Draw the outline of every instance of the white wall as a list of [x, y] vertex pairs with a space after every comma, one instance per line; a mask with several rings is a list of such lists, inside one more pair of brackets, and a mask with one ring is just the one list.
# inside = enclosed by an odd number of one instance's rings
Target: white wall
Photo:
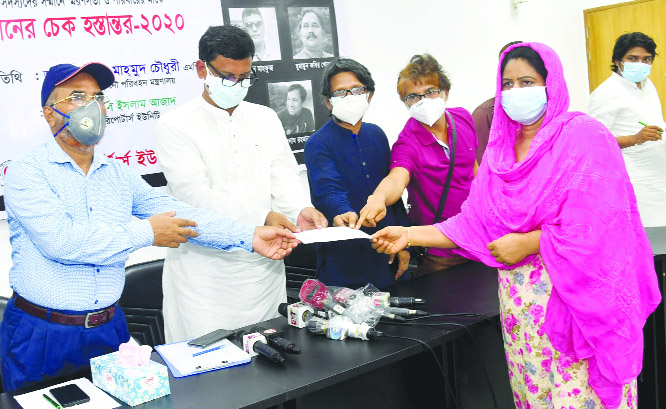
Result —
[[[398, 99], [395, 89], [397, 74], [414, 54], [427, 52], [435, 56], [449, 74], [452, 84], [448, 106], [461, 106], [471, 111], [482, 102], [494, 95], [494, 86], [499, 48], [511, 41], [540, 41], [553, 47], [562, 59], [571, 99], [571, 109], [586, 111], [589, 90], [588, 85], [584, 30], [583, 10], [622, 2], [609, 0], [529, 0], [514, 9], [512, 0], [412, 0], [335, 0], [341, 55], [357, 59], [369, 68], [376, 82], [376, 92], [365, 120], [379, 124], [394, 142], [408, 117], [408, 112]], [[8, 286], [8, 272], [11, 265], [11, 251], [6, 220], [0, 220], [0, 295], [8, 295], [11, 291]], [[149, 247], [133, 253], [128, 264], [165, 257], [163, 249]]]

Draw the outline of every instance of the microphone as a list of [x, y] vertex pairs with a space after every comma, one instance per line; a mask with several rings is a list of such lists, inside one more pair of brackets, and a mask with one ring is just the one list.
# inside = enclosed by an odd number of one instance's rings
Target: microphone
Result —
[[281, 331], [278, 331], [274, 329], [268, 329], [258, 326], [254, 326], [251, 331], [258, 333], [264, 336], [268, 341], [269, 345], [287, 353], [300, 354], [301, 350], [297, 347], [295, 343], [286, 339], [282, 336], [285, 334]]
[[417, 305], [422, 305], [426, 303], [426, 300], [421, 298], [407, 297], [389, 297], [388, 301], [391, 306], [398, 307], [409, 307]]
[[[354, 290], [344, 287], [330, 287], [329, 290], [332, 294], [334, 300], [346, 306], [347, 310], [360, 317], [363, 322], [367, 322], [374, 327], [382, 316], [397, 321], [405, 321], [401, 315], [396, 312], [390, 311], [388, 307], [382, 305], [381, 300], [382, 294], [385, 295], [385, 299], [388, 300], [389, 293], [380, 293], [372, 284], [368, 284], [359, 290]], [[381, 296], [376, 298], [377, 293]]]
[[350, 312], [341, 305], [333, 300], [326, 287], [324, 284], [317, 280], [311, 279], [307, 279], [303, 284], [299, 293], [299, 298], [305, 303], [317, 309], [323, 309], [327, 311], [332, 311], [339, 315], [343, 315], [349, 317], [354, 323], [360, 323], [364, 321]]
[[338, 315], [329, 320], [325, 320], [318, 317], [314, 317], [309, 320], [307, 324], [307, 328], [310, 333], [317, 334], [322, 334], [331, 339], [343, 341], [347, 336], [358, 339], [367, 340], [383, 335], [383, 333], [374, 329], [365, 323], [357, 324], [353, 323], [348, 317]]
[[238, 330], [234, 336], [236, 341], [240, 342], [244, 350], [251, 356], [261, 355], [276, 363], [282, 363], [285, 359], [279, 352], [267, 344], [265, 336], [255, 332], [251, 333], [243, 330]]
[[391, 307], [386, 307], [387, 312], [393, 314], [397, 316], [407, 316], [411, 315], [422, 316], [428, 315], [428, 313], [424, 311], [420, 310], [414, 310], [405, 308]]
[[289, 325], [299, 328], [304, 328], [309, 320], [314, 316], [317, 316], [326, 319], [326, 313], [319, 310], [315, 310], [310, 306], [302, 302], [297, 302], [292, 304], [282, 303], [278, 306], [278, 312], [283, 316], [287, 318]]

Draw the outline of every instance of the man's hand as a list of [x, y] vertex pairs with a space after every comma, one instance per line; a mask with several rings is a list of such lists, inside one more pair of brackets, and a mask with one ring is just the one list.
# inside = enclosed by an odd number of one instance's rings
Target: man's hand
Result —
[[177, 248], [182, 243], [187, 242], [189, 237], [197, 237], [199, 233], [184, 226], [197, 226], [195, 221], [173, 217], [177, 213], [173, 211], [154, 215], [148, 218], [154, 233], [154, 239], [153, 246]]
[[370, 195], [367, 200], [367, 203], [361, 210], [359, 219], [357, 223], [357, 229], [361, 227], [361, 225], [368, 227], [376, 227], [376, 223], [382, 220], [386, 215], [386, 211], [385, 198], [380, 195]]
[[[410, 258], [411, 256], [409, 250], [402, 250], [397, 253], [399, 262], [398, 269], [396, 274], [394, 278], [399, 279], [407, 269], [409, 265]], [[396, 254], [391, 254], [389, 260], [389, 264], [393, 263]]]
[[265, 226], [271, 226], [280, 228], [287, 229], [293, 232], [300, 232], [300, 228], [292, 223], [285, 215], [276, 212], [270, 211], [266, 217], [265, 222]]
[[408, 238], [408, 232], [406, 227], [398, 226], [389, 226], [375, 233], [371, 236], [372, 246], [378, 253], [391, 254], [396, 254], [407, 246]]
[[262, 256], [276, 260], [282, 259], [291, 253], [292, 249], [296, 247], [299, 243], [293, 234], [287, 230], [278, 227], [268, 226], [258, 226], [255, 230], [253, 238], [253, 250]]
[[643, 128], [633, 137], [633, 141], [635, 145], [639, 145], [644, 143], [648, 141], [654, 141], [661, 140], [663, 131], [660, 127], [651, 125], [652, 126], [646, 126]]
[[532, 245], [528, 236], [530, 233], [525, 234], [521, 233], [510, 233], [488, 244], [487, 248], [491, 251], [491, 255], [495, 257], [498, 262], [510, 266], [520, 262], [529, 255], [534, 253], [531, 252]]
[[319, 211], [312, 207], [304, 207], [300, 213], [297, 219], [297, 224], [299, 228], [303, 231], [323, 228], [328, 226], [328, 222], [325, 216]]
[[358, 219], [358, 215], [354, 212], [346, 212], [348, 213], [341, 214], [334, 217], [333, 222], [333, 226], [346, 226], [351, 228], [355, 228]]

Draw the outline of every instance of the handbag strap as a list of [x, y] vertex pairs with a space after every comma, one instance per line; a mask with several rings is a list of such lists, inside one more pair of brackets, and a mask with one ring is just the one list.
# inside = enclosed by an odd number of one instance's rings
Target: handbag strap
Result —
[[437, 210], [434, 219], [433, 224], [437, 223], [441, 220], [442, 216], [443, 209], [446, 202], [452, 179], [455, 162], [457, 141], [457, 137], [455, 124], [453, 118], [449, 112], [445, 111], [448, 119], [451, 125], [452, 135], [450, 161], [446, 180]]

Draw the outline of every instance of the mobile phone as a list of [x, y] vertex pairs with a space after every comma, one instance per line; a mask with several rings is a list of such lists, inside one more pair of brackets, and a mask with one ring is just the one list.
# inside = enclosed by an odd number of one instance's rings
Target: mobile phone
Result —
[[227, 338], [236, 332], [232, 330], [219, 329], [214, 331], [192, 340], [187, 343], [191, 346], [201, 347], [205, 347], [223, 339]]
[[90, 401], [89, 397], [78, 385], [74, 384], [69, 384], [64, 386], [51, 389], [49, 391], [52, 395], [57, 401], [61, 407], [69, 407]]

